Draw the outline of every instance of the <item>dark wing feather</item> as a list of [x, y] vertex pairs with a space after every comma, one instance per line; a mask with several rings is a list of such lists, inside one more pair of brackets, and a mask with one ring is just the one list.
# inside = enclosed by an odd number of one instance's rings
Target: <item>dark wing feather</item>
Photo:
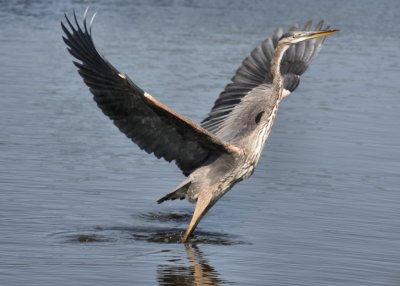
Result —
[[79, 25], [74, 12], [75, 25], [66, 17], [68, 28], [61, 22], [62, 28], [65, 34], [64, 40], [68, 47], [68, 51], [80, 62], [73, 62], [78, 68], [80, 74], [94, 96], [94, 99], [104, 114], [108, 116], [122, 132], [142, 149], [168, 161], [174, 160], [185, 175], [189, 175], [194, 170], [206, 162], [224, 153], [234, 152], [235, 148], [229, 145], [225, 145], [222, 141], [209, 132], [160, 103], [133, 83], [126, 74], [122, 74], [109, 63], [96, 49], [91, 36], [91, 30], [87, 28], [86, 19], [84, 20], [82, 29]]
[[[222, 123], [237, 104], [255, 88], [263, 84], [272, 84], [273, 78], [271, 72], [271, 62], [274, 52], [279, 40], [283, 34], [283, 28], [278, 28], [271, 37], [265, 40], [256, 48], [251, 53], [242, 63], [223, 92], [219, 96], [215, 102], [213, 107], [208, 115], [202, 122], [202, 126], [209, 131], [215, 134], [221, 127]], [[281, 72], [284, 77], [284, 88], [291, 92], [295, 90], [299, 84], [300, 80], [300, 75], [304, 73], [321, 48], [324, 38], [319, 38], [296, 44], [287, 50], [281, 62]], [[312, 27], [312, 21], [307, 21], [304, 25], [301, 30], [307, 31], [312, 30], [318, 31], [322, 29], [323, 22], [322, 20]], [[289, 30], [293, 31], [300, 30], [298, 25], [294, 25]]]

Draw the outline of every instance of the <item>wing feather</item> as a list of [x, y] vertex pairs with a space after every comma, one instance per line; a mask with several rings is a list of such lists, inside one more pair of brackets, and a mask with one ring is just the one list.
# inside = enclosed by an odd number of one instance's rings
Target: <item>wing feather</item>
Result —
[[127, 76], [121, 73], [115, 68], [102, 56], [98, 52], [93, 42], [91, 30], [87, 28], [86, 16], [83, 21], [83, 30], [79, 24], [74, 11], [74, 26], [66, 15], [66, 24], [61, 23], [64, 34], [63, 38], [71, 55], [78, 60], [73, 62], [81, 76], [93, 95], [95, 101], [104, 114], [108, 116], [122, 132], [142, 149], [149, 153], [153, 153], [158, 158], [163, 158], [168, 161], [174, 161], [185, 175], [189, 175], [193, 170], [225, 153], [232, 153], [238, 149], [233, 146], [226, 144], [208, 131], [159, 102], [141, 89]]
[[[271, 62], [274, 52], [279, 40], [283, 34], [283, 28], [278, 28], [271, 37], [266, 39], [245, 58], [228, 85], [216, 100], [213, 107], [205, 119], [201, 123], [204, 128], [211, 132], [216, 134], [221, 128], [224, 121], [236, 106], [257, 87], [264, 84], [272, 84], [273, 78], [271, 72]], [[301, 75], [306, 71], [311, 62], [316, 56], [321, 48], [324, 39], [320, 38], [303, 42], [290, 47], [285, 54], [281, 63], [281, 72], [284, 78], [284, 85], [285, 89], [291, 92], [295, 90], [299, 84]], [[320, 21], [313, 27], [311, 19], [302, 26], [304, 31], [314, 30], [318, 31], [323, 29], [323, 20]], [[289, 31], [296, 31], [301, 27], [297, 24], [290, 27]]]

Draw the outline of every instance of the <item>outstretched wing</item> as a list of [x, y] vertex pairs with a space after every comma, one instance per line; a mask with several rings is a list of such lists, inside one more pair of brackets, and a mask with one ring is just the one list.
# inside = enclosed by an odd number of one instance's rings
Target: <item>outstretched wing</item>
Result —
[[61, 22], [62, 28], [65, 34], [64, 40], [68, 47], [68, 51], [80, 62], [73, 62], [78, 68], [80, 74], [94, 96], [94, 99], [104, 114], [108, 116], [122, 132], [142, 149], [149, 153], [153, 153], [157, 157], [170, 161], [174, 160], [185, 175], [189, 175], [194, 170], [209, 160], [223, 153], [234, 152], [234, 147], [225, 144], [211, 133], [170, 109], [156, 100], [133, 83], [127, 75], [121, 73], [108, 62], [96, 49], [91, 36], [91, 29], [87, 27], [86, 16], [83, 22], [83, 30], [79, 25], [74, 12], [75, 27], [66, 16], [66, 21], [69, 29]]
[[[226, 142], [229, 142], [241, 148], [247, 149], [249, 147], [248, 140], [252, 141], [251, 147], [262, 148], [263, 145], [271, 129], [278, 110], [278, 94], [273, 92], [270, 84], [261, 84], [250, 91], [233, 109], [229, 114], [229, 116], [222, 122], [220, 127], [216, 134], [220, 138]], [[266, 124], [261, 124], [262, 128], [267, 128], [267, 132], [253, 132], [260, 127], [260, 122], [266, 122]], [[267, 136], [264, 138], [261, 136]]]
[[[222, 124], [227, 118], [237, 104], [254, 89], [263, 84], [272, 84], [273, 79], [271, 71], [271, 62], [274, 52], [279, 40], [283, 34], [283, 30], [280, 28], [275, 31], [272, 37], [265, 40], [256, 48], [250, 54], [243, 62], [223, 92], [219, 96], [215, 102], [213, 107], [207, 117], [202, 121], [201, 125], [209, 131], [215, 134], [221, 129]], [[324, 38], [320, 38], [302, 42], [290, 47], [285, 53], [281, 63], [281, 72], [284, 77], [284, 87], [289, 92], [294, 91], [298, 86], [300, 79], [300, 75], [304, 73], [321, 48]], [[312, 21], [306, 22], [301, 30], [308, 31], [312, 30], [317, 31], [321, 30], [323, 26], [322, 20], [312, 27]], [[299, 30], [299, 25], [294, 25], [288, 30], [293, 31]]]

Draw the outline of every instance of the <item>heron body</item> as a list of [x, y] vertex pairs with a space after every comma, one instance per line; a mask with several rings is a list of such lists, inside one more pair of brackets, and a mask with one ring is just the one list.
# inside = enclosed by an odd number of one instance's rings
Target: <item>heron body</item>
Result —
[[91, 27], [87, 28], [86, 10], [81, 28], [74, 13], [75, 26], [66, 16], [67, 26], [61, 23], [65, 35], [64, 39], [69, 51], [79, 62], [74, 62], [85, 83], [90, 89], [98, 106], [114, 123], [122, 132], [142, 149], [149, 153], [153, 153], [156, 157], [175, 162], [187, 178], [172, 192], [157, 201], [161, 203], [167, 200], [186, 199], [196, 204], [191, 222], [183, 238], [183, 242], [187, 241], [201, 219], [216, 202], [238, 182], [251, 176], [259, 160], [262, 151], [274, 124], [282, 100], [298, 86], [300, 77], [320, 50], [324, 37], [338, 31], [324, 29], [322, 20], [314, 28], [309, 20], [301, 29], [296, 24], [284, 35], [282, 29], [278, 29], [271, 38], [267, 38], [244, 60], [232, 79], [219, 96], [210, 112], [200, 125], [193, 122], [164, 105], [140, 88], [126, 75], [121, 73], [108, 62], [96, 49], [91, 34]]

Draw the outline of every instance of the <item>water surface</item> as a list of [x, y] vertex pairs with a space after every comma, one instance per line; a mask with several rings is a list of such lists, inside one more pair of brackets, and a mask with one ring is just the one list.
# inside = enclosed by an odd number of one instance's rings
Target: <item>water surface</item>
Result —
[[74, 7], [80, 16], [88, 4], [74, 1], [1, 1], [0, 22], [0, 191], [0, 285], [192, 285], [193, 281], [200, 285], [400, 285], [400, 151], [399, 112], [400, 38], [398, 34], [400, 5], [398, 1], [363, 1], [362, 5], [345, 1], [282, 1], [271, 3], [260, 1], [155, 1], [122, 1], [96, 1], [89, 4], [98, 12], [93, 29], [94, 39], [99, 49], [112, 63], [160, 101], [198, 122], [202, 119], [241, 61], [259, 42], [280, 26], [322, 18], [342, 32], [327, 39], [321, 53], [304, 76], [298, 89], [284, 103], [258, 167], [252, 178], [234, 187], [204, 218], [189, 245], [179, 244], [180, 236], [189, 222], [193, 206], [182, 200], [157, 205], [155, 201], [177, 186], [183, 178], [177, 167], [148, 155], [126, 139], [98, 109], [76, 71], [61, 39], [60, 22], [65, 11], [70, 15]]

